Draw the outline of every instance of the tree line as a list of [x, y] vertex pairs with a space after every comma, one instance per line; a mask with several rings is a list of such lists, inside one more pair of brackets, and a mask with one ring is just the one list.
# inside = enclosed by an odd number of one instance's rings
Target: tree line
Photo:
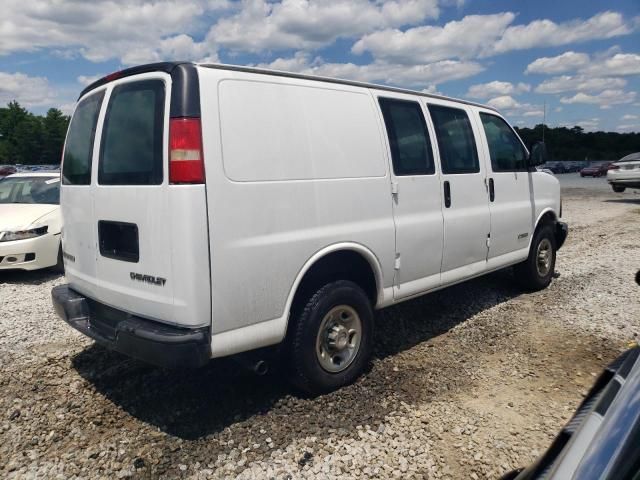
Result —
[[[631, 153], [640, 152], [640, 132], [625, 133], [609, 132], [585, 132], [579, 125], [571, 128], [563, 127], [551, 128], [544, 126], [544, 139], [550, 160], [559, 161], [578, 161], [617, 160]], [[515, 128], [525, 144], [529, 147], [536, 141], [543, 140], [543, 125], [539, 124], [532, 128]]]
[[[31, 113], [14, 101], [0, 109], [0, 164], [23, 164], [27, 165], [44, 164], [56, 165], [60, 163], [63, 145], [70, 117], [53, 107], [43, 116]], [[640, 132], [628, 133], [606, 132], [585, 132], [580, 126], [551, 128], [544, 126], [544, 139], [551, 160], [616, 160], [630, 153], [640, 152]], [[543, 125], [539, 124], [532, 128], [515, 128], [527, 146], [543, 138]]]
[[62, 151], [66, 133], [70, 118], [57, 108], [50, 108], [44, 116], [31, 113], [14, 101], [0, 109], [0, 164], [18, 164], [33, 165], [37, 164], [58, 165], [61, 160]]

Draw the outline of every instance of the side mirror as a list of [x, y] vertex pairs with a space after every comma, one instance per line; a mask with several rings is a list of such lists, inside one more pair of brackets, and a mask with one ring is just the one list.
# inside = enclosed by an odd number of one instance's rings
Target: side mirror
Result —
[[548, 157], [545, 143], [540, 141], [534, 143], [531, 147], [528, 160], [528, 165], [533, 167], [544, 164], [548, 161]]

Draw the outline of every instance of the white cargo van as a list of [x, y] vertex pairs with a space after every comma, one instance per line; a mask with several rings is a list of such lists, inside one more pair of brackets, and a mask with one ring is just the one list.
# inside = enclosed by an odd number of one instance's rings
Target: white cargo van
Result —
[[161, 366], [201, 366], [211, 359], [279, 344], [293, 383], [309, 392], [329, 391], [354, 380], [366, 366], [373, 341], [373, 311], [511, 265], [518, 280], [528, 289], [546, 288], [553, 277], [556, 251], [566, 239], [567, 225], [561, 222], [560, 189], [555, 177], [536, 171], [535, 165], [544, 161], [543, 144], [536, 145], [531, 156], [507, 122], [490, 107], [396, 88], [243, 67], [181, 63], [162, 63], [126, 69], [97, 81], [82, 91], [67, 134], [62, 170], [63, 253], [68, 284], [52, 290], [56, 310], [69, 324], [107, 347]]

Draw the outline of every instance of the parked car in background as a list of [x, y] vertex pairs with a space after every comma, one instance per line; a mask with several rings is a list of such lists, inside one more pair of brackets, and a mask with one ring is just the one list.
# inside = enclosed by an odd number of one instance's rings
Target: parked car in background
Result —
[[[636, 480], [640, 478], [640, 347], [636, 346], [622, 354], [603, 371], [571, 419], [559, 433], [547, 451], [532, 465], [527, 468], [511, 472], [503, 476], [501, 480], [563, 480], [567, 479]], [[636, 282], [640, 285], [640, 270], [636, 275]]]
[[564, 162], [557, 161], [555, 162], [547, 162], [547, 164], [545, 164], [545, 167], [552, 171], [555, 174], [563, 174], [568, 172], [568, 168], [565, 164]]
[[612, 187], [613, 191], [620, 193], [625, 191], [626, 188], [640, 188], [640, 152], [636, 152], [624, 157], [611, 165], [607, 173], [607, 180]]
[[606, 163], [602, 163], [585, 167], [580, 170], [580, 177], [586, 177], [588, 176], [593, 177], [600, 177], [606, 175], [608, 168], [611, 163], [610, 162]]
[[15, 167], [11, 166], [0, 166], [0, 179], [17, 172], [15, 171], [17, 171]]
[[63, 270], [62, 252], [60, 238], [62, 223], [59, 204], [60, 194], [60, 174], [51, 173], [19, 173], [8, 176], [0, 180], [0, 270], [14, 269], [33, 270], [51, 267], [59, 271]]

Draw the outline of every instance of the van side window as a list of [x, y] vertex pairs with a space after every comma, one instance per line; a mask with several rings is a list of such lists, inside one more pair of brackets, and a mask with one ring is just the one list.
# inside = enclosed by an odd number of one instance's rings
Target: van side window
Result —
[[82, 100], [75, 110], [69, 129], [64, 150], [62, 173], [62, 183], [68, 185], [89, 185], [91, 181], [91, 167], [95, 133], [98, 116], [104, 95], [104, 90]]
[[395, 175], [415, 175], [434, 174], [435, 170], [430, 140], [428, 134], [425, 120], [418, 102], [383, 98], [379, 98], [379, 102], [383, 115], [389, 140], [392, 158], [393, 167]]
[[165, 97], [164, 81], [158, 80], [147, 80], [119, 85], [113, 89], [108, 105], [103, 128], [100, 161], [98, 169], [98, 183], [104, 185], [157, 185], [163, 182], [163, 144]]
[[466, 110], [437, 105], [429, 105], [428, 108], [434, 123], [442, 168], [443, 174], [455, 174], [476, 173], [480, 171], [477, 151], [471, 125]]
[[517, 171], [527, 170], [526, 161], [527, 156], [520, 140], [506, 122], [501, 118], [491, 114], [481, 112], [480, 115], [487, 140], [490, 154], [492, 169], [494, 172]]

